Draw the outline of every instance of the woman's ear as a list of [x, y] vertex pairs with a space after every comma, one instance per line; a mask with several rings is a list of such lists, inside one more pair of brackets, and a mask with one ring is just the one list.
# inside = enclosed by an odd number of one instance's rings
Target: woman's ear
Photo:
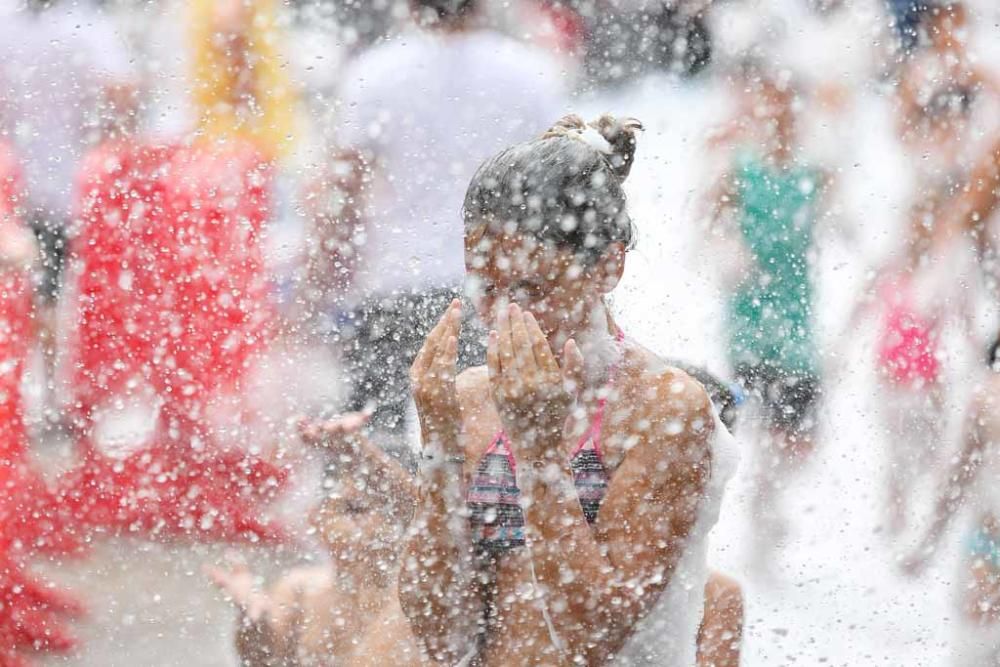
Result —
[[610, 244], [595, 266], [595, 278], [603, 294], [609, 293], [617, 286], [621, 279], [624, 271], [625, 256], [626, 252], [623, 243], [615, 242]]

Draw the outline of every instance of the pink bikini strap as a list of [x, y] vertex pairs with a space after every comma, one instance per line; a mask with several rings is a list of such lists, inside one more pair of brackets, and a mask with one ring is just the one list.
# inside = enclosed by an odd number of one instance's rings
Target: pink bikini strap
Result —
[[483, 457], [495, 453], [500, 444], [505, 444], [505, 455], [511, 467], [512, 472], [516, 472], [516, 461], [513, 455], [511, 446], [504, 431], [501, 429], [494, 437], [491, 443], [483, 454]]
[[[576, 456], [584, 447], [589, 439], [593, 441], [593, 450], [603, 465], [603, 457], [600, 445], [604, 414], [607, 401], [607, 395], [598, 400], [596, 412], [590, 426], [582, 436], [571, 454], [571, 458]], [[611, 367], [606, 388], [610, 389], [614, 384], [621, 362], [621, 358]], [[622, 330], [618, 328], [615, 338], [619, 346], [623, 346], [625, 336]]]
[[[577, 455], [591, 437], [593, 441], [593, 448], [597, 457], [604, 463], [600, 447], [600, 437], [602, 430], [604, 413], [607, 402], [606, 396], [599, 399], [595, 415], [589, 427], [580, 439], [571, 454], [571, 458]], [[506, 450], [505, 454], [511, 467], [512, 471], [516, 471], [516, 461], [505, 432], [501, 429], [497, 433], [483, 455], [484, 456], [495, 453], [500, 444], [504, 444]], [[607, 385], [609, 389], [613, 386], [622, 360], [618, 360], [611, 368]], [[617, 344], [622, 345], [625, 337], [622, 330], [618, 329], [615, 337]]]

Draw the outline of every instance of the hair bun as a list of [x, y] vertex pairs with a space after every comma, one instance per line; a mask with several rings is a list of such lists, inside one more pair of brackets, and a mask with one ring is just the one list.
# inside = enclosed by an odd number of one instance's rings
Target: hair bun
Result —
[[636, 133], [644, 128], [636, 118], [627, 117], [619, 119], [612, 115], [606, 113], [587, 124], [579, 115], [570, 114], [557, 121], [542, 137], [567, 136], [584, 142], [603, 155], [613, 172], [623, 181], [629, 176], [636, 148]]

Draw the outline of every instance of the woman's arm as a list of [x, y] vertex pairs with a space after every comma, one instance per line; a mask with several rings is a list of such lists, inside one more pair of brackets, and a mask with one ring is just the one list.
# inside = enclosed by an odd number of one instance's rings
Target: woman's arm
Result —
[[969, 414], [960, 452], [955, 456], [950, 466], [941, 492], [935, 502], [932, 521], [915, 550], [902, 560], [902, 568], [910, 574], [918, 574], [923, 568], [936, 550], [941, 539], [965, 499], [966, 493], [978, 474], [983, 450], [980, 423], [984, 416], [984, 408], [993, 406], [980, 396], [975, 399]]
[[245, 667], [294, 667], [298, 664], [290, 628], [281, 626], [288, 624], [274, 623], [273, 612], [288, 613], [292, 607], [287, 600], [278, 602], [258, 588], [255, 578], [245, 564], [234, 561], [228, 568], [218, 567], [207, 568], [206, 572], [215, 585], [226, 593], [238, 610], [238, 614], [234, 641], [241, 665]]
[[303, 422], [299, 427], [302, 440], [307, 444], [322, 448], [330, 458], [328, 466], [336, 468], [343, 474], [365, 482], [365, 490], [369, 493], [378, 493], [394, 505], [394, 509], [412, 508], [416, 503], [417, 489], [414, 479], [399, 462], [370, 440], [362, 430], [370, 415], [360, 412], [342, 415], [320, 423]]
[[455, 301], [428, 337], [411, 370], [411, 380], [421, 426], [424, 460], [420, 471], [416, 513], [403, 554], [398, 590], [400, 603], [415, 635], [433, 660], [453, 666], [475, 649], [482, 613], [482, 603], [475, 589], [476, 573], [465, 501], [463, 472], [464, 452], [460, 442], [461, 413], [456, 386], [457, 341], [461, 318], [460, 307]]
[[586, 664], [600, 664], [618, 650], [669, 582], [697, 516], [711, 464], [709, 442], [715, 423], [709, 398], [699, 383], [680, 371], [667, 370], [635, 395], [621, 395], [616, 402], [646, 406], [632, 416], [646, 430], [629, 450], [612, 479], [594, 529], [587, 523], [579, 504], [570, 467], [566, 461], [563, 428], [568, 412], [567, 390], [579, 381], [582, 362], [574, 342], [567, 342], [561, 370], [534, 318], [513, 305], [489, 340], [488, 359], [494, 398], [517, 458], [533, 574], [545, 595], [543, 604], [558, 639], [575, 648]]
[[[550, 466], [526, 485], [530, 499], [526, 516], [537, 578], [550, 595], [549, 605], [558, 631], [571, 646], [590, 647], [585, 654], [588, 663], [599, 662], [618, 650], [670, 580], [697, 515], [710, 467], [708, 442], [714, 427], [710, 402], [703, 388], [683, 373], [670, 373], [658, 379], [651, 396], [631, 398], [659, 406], [649, 414], [649, 432], [634, 445], [614, 474], [594, 531], [587, 523], [579, 506], [569, 465]], [[604, 629], [599, 642], [594, 642], [594, 628]]]
[[698, 635], [697, 667], [740, 667], [740, 651], [744, 621], [744, 603], [742, 591], [738, 582], [714, 571], [705, 586], [705, 598], [703, 618]]

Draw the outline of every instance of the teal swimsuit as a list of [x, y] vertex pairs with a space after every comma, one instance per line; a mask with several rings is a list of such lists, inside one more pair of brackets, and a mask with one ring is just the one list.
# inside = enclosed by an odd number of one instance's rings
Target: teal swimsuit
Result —
[[815, 171], [804, 167], [776, 168], [749, 154], [744, 154], [738, 159], [737, 178], [740, 232], [753, 260], [753, 266], [738, 287], [729, 304], [730, 335], [729, 354], [734, 368], [748, 367], [752, 368], [769, 367], [780, 373], [808, 377], [817, 376], [817, 364], [811, 325], [813, 289], [809, 276], [809, 262], [819, 177]]

